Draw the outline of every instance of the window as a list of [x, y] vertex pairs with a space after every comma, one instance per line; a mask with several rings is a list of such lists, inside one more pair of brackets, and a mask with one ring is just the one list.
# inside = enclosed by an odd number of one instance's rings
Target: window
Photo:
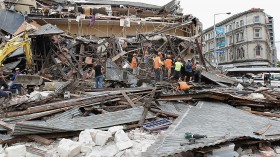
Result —
[[258, 44], [255, 48], [255, 52], [256, 56], [260, 56], [261, 54], [262, 47], [259, 45]]
[[236, 28], [239, 28], [239, 22], [236, 22]]
[[228, 53], [229, 51], [229, 55], [227, 56], [229, 56], [229, 60], [233, 60], [233, 54], [232, 49], [229, 49]]
[[244, 59], [245, 57], [245, 52], [243, 48], [243, 47], [237, 49], [237, 54], [236, 58], [239, 59]]
[[210, 44], [210, 49], [213, 49], [215, 47], [213, 45], [215, 44], [212, 42]]
[[238, 32], [236, 35], [236, 41], [239, 42], [243, 40], [244, 38], [244, 32]]
[[239, 33], [237, 33], [236, 36], [236, 42], [240, 41], [239, 40]]
[[220, 62], [225, 62], [225, 53], [221, 53], [219, 54]]
[[243, 59], [244, 58], [245, 60], [245, 51], [242, 47], [241, 50], [241, 58]]
[[254, 23], [260, 23], [260, 17], [258, 16], [254, 16]]
[[231, 36], [229, 36], [229, 44], [232, 44], [233, 42], [233, 37]]
[[240, 20], [240, 27], [244, 26], [244, 21], [242, 20]]
[[244, 40], [244, 32], [240, 32], [240, 41]]
[[261, 38], [261, 28], [254, 28], [254, 38]]
[[232, 25], [229, 25], [229, 31], [232, 31]]

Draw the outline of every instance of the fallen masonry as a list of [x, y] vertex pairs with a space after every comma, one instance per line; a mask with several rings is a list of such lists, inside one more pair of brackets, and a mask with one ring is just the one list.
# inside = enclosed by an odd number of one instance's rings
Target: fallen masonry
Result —
[[[160, 156], [189, 157], [259, 156], [264, 157], [280, 156], [280, 91], [278, 87], [264, 86], [254, 83], [241, 82], [225, 75], [210, 63], [202, 52], [203, 41], [202, 36], [202, 24], [199, 19], [190, 14], [184, 15], [179, 2], [174, 0], [163, 6], [159, 6], [135, 2], [103, 1], [74, 1], [46, 0], [26, 1], [0, 0], [0, 79], [14, 88], [8, 89], [1, 83], [0, 94], [4, 93], [0, 100], [0, 157], [75, 157], [139, 157], [143, 156], [156, 157]], [[166, 59], [170, 56], [173, 62], [170, 70], [172, 75], [176, 73], [174, 62], [181, 59], [184, 64], [190, 60], [201, 63], [201, 77], [186, 82], [189, 90], [178, 90], [178, 78], [168, 78], [168, 69], [163, 68], [166, 63], [155, 62], [157, 57]], [[98, 72], [96, 64], [100, 65], [100, 75], [94, 75]], [[160, 64], [162, 71], [155, 68], [156, 63]], [[132, 66], [132, 61], [136, 61], [137, 67]], [[13, 85], [21, 85], [20, 89], [13, 87]], [[13, 73], [20, 70], [20, 74]], [[97, 81], [101, 77], [101, 84]], [[20, 12], [26, 12], [25, 16]], [[161, 75], [158, 79], [158, 71]]]

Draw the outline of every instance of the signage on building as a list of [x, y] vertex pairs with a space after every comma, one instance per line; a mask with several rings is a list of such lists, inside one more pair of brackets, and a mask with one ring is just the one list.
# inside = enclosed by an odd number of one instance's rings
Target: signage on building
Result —
[[224, 27], [216, 27], [216, 38], [215, 36], [216, 40], [216, 46], [217, 48], [221, 47], [225, 47], [225, 34]]
[[216, 53], [222, 53], [226, 52], [222, 49], [220, 50], [216, 50]]

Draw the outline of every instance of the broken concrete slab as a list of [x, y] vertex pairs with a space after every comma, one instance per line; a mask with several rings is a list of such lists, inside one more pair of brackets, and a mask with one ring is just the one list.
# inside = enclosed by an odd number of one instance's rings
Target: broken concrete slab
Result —
[[131, 140], [130, 140], [128, 136], [123, 130], [120, 130], [116, 132], [115, 135], [115, 140], [116, 144], [120, 151], [124, 150], [133, 146], [133, 144]]
[[109, 131], [98, 131], [95, 136], [94, 141], [97, 146], [104, 146], [109, 139], [110, 137], [111, 139], [112, 135]]
[[79, 154], [80, 154], [81, 150], [81, 146], [82, 144], [78, 142], [75, 142], [71, 140], [67, 139], [62, 139], [59, 143], [59, 145], [57, 149], [58, 153], [59, 153], [60, 157], [73, 157]]
[[19, 145], [15, 146], [12, 146], [5, 149], [7, 156], [8, 157], [25, 157], [27, 152], [26, 150], [26, 146], [24, 145]]
[[117, 131], [122, 130], [125, 128], [122, 126], [114, 126], [112, 128], [111, 126], [108, 130], [113, 136]]

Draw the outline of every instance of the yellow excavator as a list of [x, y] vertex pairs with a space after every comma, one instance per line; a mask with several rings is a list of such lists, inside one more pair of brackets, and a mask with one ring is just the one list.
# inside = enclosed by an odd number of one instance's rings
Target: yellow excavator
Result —
[[19, 34], [21, 35], [16, 36], [7, 42], [0, 45], [0, 65], [2, 65], [5, 59], [16, 50], [20, 47], [23, 46], [25, 55], [26, 56], [27, 66], [28, 69], [32, 69], [33, 60], [32, 57], [32, 53], [30, 43], [28, 37], [29, 36], [25, 33]]

